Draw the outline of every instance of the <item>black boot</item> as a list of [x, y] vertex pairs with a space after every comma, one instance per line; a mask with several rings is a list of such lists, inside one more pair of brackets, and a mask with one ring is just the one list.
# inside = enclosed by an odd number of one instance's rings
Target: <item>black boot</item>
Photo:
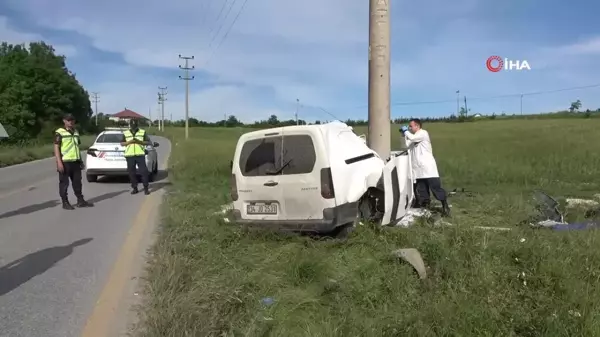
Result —
[[150, 193], [149, 188], [147, 187], [144, 188], [144, 193], [145, 195], [149, 195]]
[[74, 210], [75, 208], [70, 204], [68, 200], [62, 202], [62, 208], [66, 210]]
[[131, 192], [132, 195], [134, 195], [140, 192], [139, 191], [137, 188], [138, 187], [134, 188], [133, 188]]
[[82, 198], [80, 198], [77, 203], [76, 205], [78, 208], [93, 207], [93, 204], [89, 202]]
[[451, 214], [449, 206], [446, 200], [445, 200], [443, 201], [442, 202], [442, 215], [446, 217], [452, 216], [451, 215]]

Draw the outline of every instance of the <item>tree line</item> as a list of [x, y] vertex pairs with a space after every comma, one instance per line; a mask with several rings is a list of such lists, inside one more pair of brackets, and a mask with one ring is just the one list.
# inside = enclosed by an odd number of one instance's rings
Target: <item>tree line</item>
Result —
[[2, 142], [21, 142], [35, 140], [41, 140], [46, 141], [53, 136], [55, 128], [62, 124], [62, 116], [67, 113], [71, 113], [77, 118], [79, 126], [83, 132], [93, 132], [94, 127], [90, 120], [93, 113], [88, 93], [77, 80], [75, 74], [67, 69], [64, 56], [57, 55], [53, 47], [43, 42], [33, 42], [28, 45], [20, 44], [11, 44], [4, 42], [0, 44], [0, 122], [5, 128], [10, 137]]
[[[592, 110], [587, 109], [581, 112], [569, 110], [548, 113], [524, 115], [516, 114], [506, 114], [506, 113], [486, 115], [477, 114], [471, 115], [451, 115], [447, 117], [432, 117], [418, 118], [425, 123], [462, 123], [480, 121], [485, 121], [515, 119], [556, 119], [579, 118], [596, 118], [600, 117], [600, 109]], [[326, 123], [332, 120], [322, 120], [308, 121], [301, 119], [297, 121], [293, 119], [281, 120], [275, 115], [271, 115], [268, 119], [256, 121], [251, 123], [243, 123], [235, 115], [231, 115], [226, 119], [214, 122], [208, 122], [191, 117], [188, 121], [189, 127], [224, 127], [228, 128], [241, 127], [256, 128], [256, 129], [297, 125], [317, 125]], [[109, 115], [99, 114], [100, 123], [101, 127], [106, 127], [123, 125], [125, 124], [109, 120]], [[367, 126], [369, 121], [361, 119], [356, 120], [352, 119], [341, 120], [349, 126]], [[172, 120], [164, 120], [165, 126], [174, 127], [185, 127], [185, 119], [170, 121]], [[407, 117], [403, 118], [396, 118], [389, 121], [393, 124], [406, 124], [414, 117]], [[160, 120], [153, 120], [151, 125], [159, 125]]]

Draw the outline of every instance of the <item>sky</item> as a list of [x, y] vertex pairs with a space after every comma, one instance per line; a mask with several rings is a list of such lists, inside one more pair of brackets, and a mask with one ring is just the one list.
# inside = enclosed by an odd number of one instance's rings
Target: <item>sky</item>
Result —
[[[266, 119], [274, 113], [281, 119], [292, 119], [297, 109], [299, 118], [309, 120], [368, 119], [368, 43], [369, 3], [365, 0], [173, 0], [169, 2], [154, 0], [108, 0], [93, 2], [74, 0], [2, 0], [0, 4], [0, 41], [19, 43], [42, 40], [53, 45], [59, 54], [66, 55], [68, 65], [88, 92], [99, 92], [98, 111], [111, 114], [127, 108], [156, 119], [158, 86], [167, 87], [165, 118], [182, 119], [185, 111], [185, 82], [178, 78], [185, 75], [178, 67], [185, 64], [178, 56], [193, 56], [193, 80], [189, 82], [189, 115], [200, 120], [216, 121], [233, 114], [244, 122]], [[472, 0], [397, 0], [390, 3], [391, 41], [391, 118], [449, 116], [457, 111], [457, 90], [462, 107], [465, 95], [470, 113], [521, 113], [521, 107], [526, 114], [568, 109], [572, 101], [581, 100], [584, 109], [600, 109], [600, 68], [597, 63], [600, 50], [600, 23], [597, 19], [600, 3], [587, 0], [508, 0], [495, 2]], [[485, 61], [493, 54], [511, 60], [527, 61], [532, 70], [489, 72]], [[596, 86], [570, 90], [562, 89]]]

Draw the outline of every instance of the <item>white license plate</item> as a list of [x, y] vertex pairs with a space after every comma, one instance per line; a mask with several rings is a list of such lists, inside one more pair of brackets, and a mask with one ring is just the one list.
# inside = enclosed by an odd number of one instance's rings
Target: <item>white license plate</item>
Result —
[[278, 213], [277, 204], [274, 203], [269, 205], [263, 204], [247, 205], [247, 214], [276, 214]]

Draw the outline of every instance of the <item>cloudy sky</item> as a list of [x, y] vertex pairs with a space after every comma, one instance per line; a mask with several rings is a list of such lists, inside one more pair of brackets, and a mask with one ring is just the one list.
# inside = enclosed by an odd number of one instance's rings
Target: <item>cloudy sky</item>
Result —
[[[68, 64], [88, 91], [100, 93], [99, 111], [113, 114], [126, 107], [143, 114], [156, 114], [158, 86], [168, 86], [167, 116], [172, 113], [174, 119], [182, 118], [184, 109], [184, 81], [179, 80], [178, 55], [194, 56], [194, 80], [190, 82], [190, 116], [205, 120], [219, 120], [226, 114], [233, 114], [245, 121], [265, 118], [274, 113], [282, 119], [293, 118], [297, 98], [300, 102], [300, 117], [310, 120], [333, 120], [319, 106], [340, 119], [367, 117], [368, 0], [171, 0], [105, 0], [96, 2], [75, 0], [1, 0], [0, 5], [0, 40], [16, 43], [45, 40], [67, 57]], [[392, 28], [392, 116], [442, 116], [456, 112], [456, 90], [466, 97], [473, 112], [520, 113], [520, 93], [548, 91], [600, 84], [600, 22], [598, 18], [600, 3], [588, 0], [507, 0], [503, 1], [453, 0], [399, 0], [391, 2]], [[567, 109], [571, 101], [581, 99], [584, 108], [600, 109], [599, 87], [523, 96], [524, 113]], [[484, 64], [490, 55], [529, 62], [532, 70], [489, 72]], [[515, 94], [511, 97], [493, 97]]]

